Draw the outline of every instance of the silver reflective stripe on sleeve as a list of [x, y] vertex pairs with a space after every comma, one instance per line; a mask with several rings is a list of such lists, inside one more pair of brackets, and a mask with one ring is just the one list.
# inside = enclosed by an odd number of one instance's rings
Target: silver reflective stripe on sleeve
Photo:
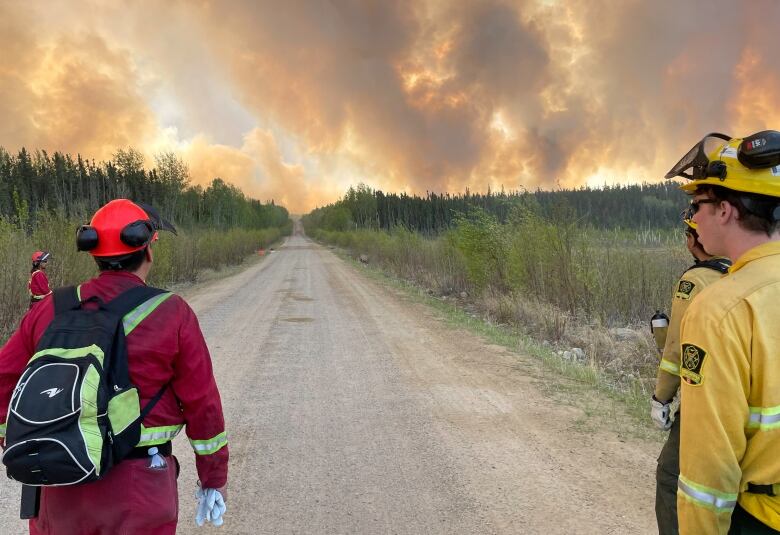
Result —
[[780, 406], [776, 406], [774, 407], [765, 408], [759, 407], [749, 407], [750, 414], [748, 424], [748, 428], [757, 428], [764, 430], [776, 429], [780, 428]]
[[140, 441], [139, 441], [138, 446], [147, 446], [165, 443], [173, 439], [180, 432], [184, 425], [180, 425], [156, 427], [147, 428], [142, 426]]
[[190, 439], [191, 444], [195, 452], [199, 455], [207, 455], [215, 453], [227, 444], [227, 436], [226, 432], [223, 432], [218, 435], [210, 439], [204, 440], [194, 440]]
[[694, 483], [680, 475], [678, 479], [678, 489], [684, 496], [700, 506], [705, 507], [719, 513], [731, 513], [737, 502], [737, 494], [731, 493], [720, 492]]

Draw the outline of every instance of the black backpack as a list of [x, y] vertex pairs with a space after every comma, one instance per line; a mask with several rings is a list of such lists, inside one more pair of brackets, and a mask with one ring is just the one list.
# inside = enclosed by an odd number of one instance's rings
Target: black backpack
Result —
[[2, 457], [9, 478], [34, 486], [71, 485], [97, 480], [132, 451], [140, 440], [141, 422], [162, 395], [166, 384], [141, 412], [137, 388], [130, 383], [125, 335], [172, 293], [146, 286], [136, 286], [105, 304], [97, 296], [84, 302], [95, 301], [97, 308], [83, 308], [78, 288], [70, 287], [54, 290], [55, 314], [14, 389], [8, 412], [4, 453]]

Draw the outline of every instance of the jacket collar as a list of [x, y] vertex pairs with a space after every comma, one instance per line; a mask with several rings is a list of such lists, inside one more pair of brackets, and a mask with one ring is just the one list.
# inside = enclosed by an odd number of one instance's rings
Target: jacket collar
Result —
[[743, 267], [748, 263], [757, 259], [768, 256], [776, 255], [780, 254], [780, 241], [769, 241], [750, 249], [737, 259], [729, 270], [729, 273], [734, 273]]
[[97, 279], [103, 281], [131, 280], [138, 284], [145, 285], [145, 282], [139, 277], [133, 273], [126, 271], [119, 271], [107, 270], [99, 273]]

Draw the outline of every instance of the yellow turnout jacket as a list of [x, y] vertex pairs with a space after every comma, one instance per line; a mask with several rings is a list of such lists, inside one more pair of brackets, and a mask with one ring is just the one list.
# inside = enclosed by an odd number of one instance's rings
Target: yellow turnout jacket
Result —
[[727, 534], [730, 525], [731, 514], [737, 502], [752, 515], [775, 529], [780, 529], [780, 497], [746, 492], [748, 483], [764, 485], [780, 484], [780, 242], [769, 242], [751, 249], [735, 262], [728, 275], [705, 289], [689, 307], [681, 325], [681, 347], [682, 409], [680, 475], [678, 485], [678, 514], [680, 534]]
[[[667, 334], [662, 356], [657, 375], [656, 385], [654, 395], [660, 402], [668, 402], [674, 397], [680, 384], [680, 327], [682, 319], [691, 302], [701, 290], [718, 280], [722, 277], [722, 273], [712, 268], [695, 265], [685, 272], [674, 287], [672, 298], [671, 311]], [[716, 259], [720, 261], [725, 261], [725, 259]]]

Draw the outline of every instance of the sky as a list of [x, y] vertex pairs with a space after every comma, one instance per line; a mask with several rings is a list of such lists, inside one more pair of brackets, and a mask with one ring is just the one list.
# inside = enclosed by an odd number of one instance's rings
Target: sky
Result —
[[240, 187], [248, 196], [284, 205], [297, 214], [337, 200], [348, 187], [362, 182], [378, 190], [411, 193], [535, 189], [657, 181], [699, 139], [712, 130], [738, 137], [780, 125], [780, 54], [776, 53], [780, 3], [773, 0], [733, 1], [562, 0], [452, 1], [433, 0], [153, 1], [78, 0], [58, 2], [0, 0], [0, 145], [10, 151], [44, 149], [104, 160], [130, 145], [144, 153], [149, 168], [159, 152], [174, 151], [187, 163], [193, 183], [207, 184], [217, 176]]

